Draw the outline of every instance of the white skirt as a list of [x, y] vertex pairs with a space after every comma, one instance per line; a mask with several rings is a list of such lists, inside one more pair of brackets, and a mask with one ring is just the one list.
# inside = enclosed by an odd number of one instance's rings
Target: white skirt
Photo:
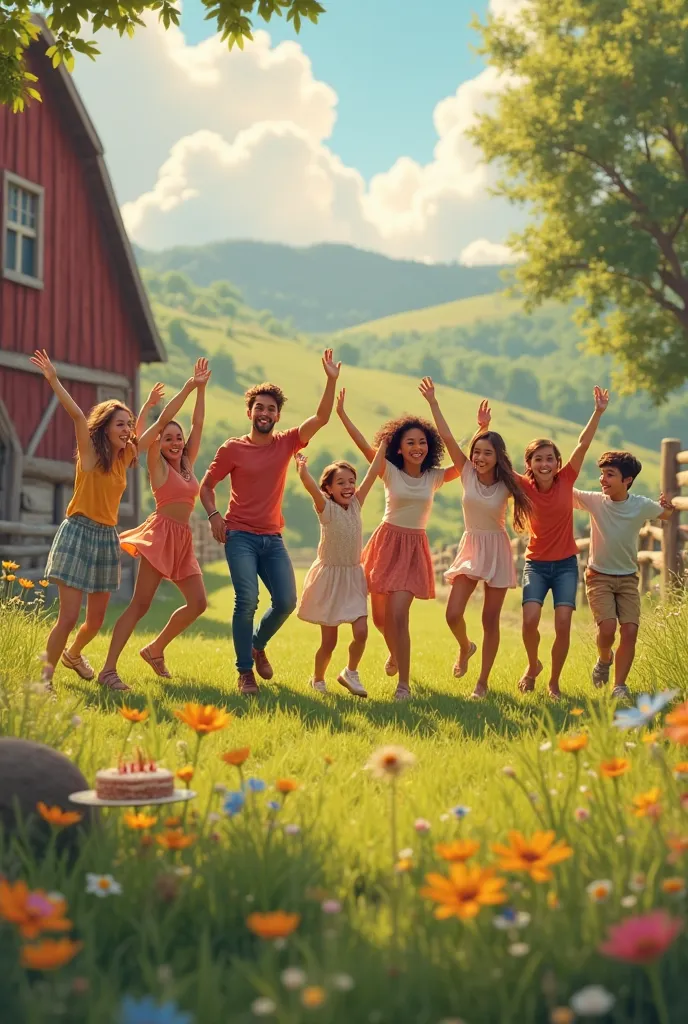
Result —
[[489, 531], [473, 530], [465, 532], [461, 540], [457, 554], [451, 566], [444, 574], [445, 581], [451, 585], [457, 577], [464, 575], [474, 579], [482, 580], [493, 588], [515, 588], [517, 584], [517, 576], [509, 537], [506, 531]]
[[367, 615], [367, 585], [362, 565], [347, 566], [343, 565], [328, 565], [316, 559], [307, 574], [297, 612], [298, 617], [305, 621], [328, 626], [336, 626], [354, 621]]

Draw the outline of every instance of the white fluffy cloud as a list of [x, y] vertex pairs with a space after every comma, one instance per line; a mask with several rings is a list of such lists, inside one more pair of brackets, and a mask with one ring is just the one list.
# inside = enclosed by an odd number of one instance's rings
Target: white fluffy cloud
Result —
[[[344, 165], [327, 144], [335, 122], [337, 95], [329, 85], [314, 79], [310, 62], [296, 42], [271, 46], [267, 33], [257, 31], [254, 43], [230, 53], [217, 36], [190, 47], [179, 29], [164, 30], [152, 19], [131, 41], [104, 35], [98, 62], [79, 66], [77, 80], [102, 138], [127, 227], [134, 240], [145, 247], [158, 248], [232, 238], [251, 238], [305, 245], [321, 241], [347, 242], [394, 256], [430, 261], [458, 260], [474, 266], [513, 258], [503, 242], [519, 215], [508, 205], [487, 195], [492, 176], [465, 133], [503, 83], [490, 67], [437, 104], [433, 117], [438, 139], [431, 161], [423, 165], [405, 155], [367, 184], [356, 169]], [[511, 15], [523, 0], [491, 0], [496, 13]]]

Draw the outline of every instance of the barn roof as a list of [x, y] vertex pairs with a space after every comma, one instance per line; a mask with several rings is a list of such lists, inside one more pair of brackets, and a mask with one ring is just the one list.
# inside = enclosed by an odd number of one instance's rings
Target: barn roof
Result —
[[[123, 286], [123, 290], [136, 326], [142, 362], [167, 361], [167, 355], [158, 331], [122, 219], [113, 187], [105, 161], [103, 146], [74, 83], [72, 76], [61, 63], [53, 72], [50, 60], [46, 57], [46, 61], [51, 70], [50, 87], [71, 132], [99, 213], [110, 253]], [[43, 53], [56, 42], [43, 17], [37, 15], [33, 19], [42, 32], [32, 45], [32, 49], [41, 47]]]

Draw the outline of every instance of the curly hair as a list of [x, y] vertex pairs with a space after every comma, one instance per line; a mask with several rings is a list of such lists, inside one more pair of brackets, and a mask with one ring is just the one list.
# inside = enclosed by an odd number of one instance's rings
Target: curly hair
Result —
[[245, 393], [246, 404], [249, 411], [251, 411], [258, 395], [264, 394], [272, 398], [275, 402], [279, 413], [287, 399], [280, 387], [270, 382], [263, 382], [248, 389]]
[[495, 476], [496, 481], [503, 481], [514, 501], [513, 514], [513, 525], [516, 532], [523, 532], [528, 528], [529, 518], [532, 512], [532, 502], [521, 486], [515, 473], [502, 436], [494, 431], [477, 431], [471, 441], [469, 458], [472, 463], [476, 443], [483, 440], [492, 445], [496, 455]]
[[427, 440], [428, 452], [421, 465], [421, 473], [439, 467], [445, 453], [445, 446], [435, 426], [425, 419], [413, 416], [404, 416], [397, 419], [386, 422], [376, 434], [374, 441], [376, 448], [383, 441], [387, 443], [386, 459], [401, 470], [405, 462], [399, 450], [404, 434], [413, 429], [418, 429], [424, 433]]
[[120, 411], [127, 413], [130, 421], [131, 431], [130, 439], [135, 445], [136, 439], [134, 428], [135, 418], [133, 412], [121, 402], [115, 399], [111, 399], [95, 405], [89, 412], [87, 419], [87, 425], [89, 433], [97, 458], [97, 465], [106, 472], [110, 472], [114, 462], [112, 447], [107, 436], [107, 431], [112, 418]]
[[328, 494], [327, 487], [331, 485], [334, 477], [339, 469], [349, 470], [353, 475], [356, 480], [357, 474], [355, 467], [349, 462], [345, 460], [337, 460], [324, 468], [320, 477], [319, 486], [321, 490]]

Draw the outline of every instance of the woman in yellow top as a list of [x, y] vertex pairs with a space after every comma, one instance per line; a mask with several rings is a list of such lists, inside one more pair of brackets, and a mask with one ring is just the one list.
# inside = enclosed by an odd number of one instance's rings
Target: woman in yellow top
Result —
[[[75, 426], [77, 453], [74, 493], [50, 550], [45, 575], [58, 586], [59, 602], [58, 618], [47, 640], [43, 678], [47, 690], [51, 692], [54, 669], [59, 660], [85, 680], [93, 679], [95, 672], [82, 653], [83, 648], [95, 637], [102, 625], [110, 596], [120, 586], [120, 546], [116, 527], [121, 499], [127, 484], [126, 471], [137, 458], [137, 443], [133, 414], [127, 406], [116, 400], [102, 401], [85, 414], [58, 380], [56, 370], [45, 351], [36, 351], [31, 361], [40, 369]], [[144, 425], [148, 410], [163, 398], [163, 386], [156, 383], [138, 418], [137, 425]], [[68, 639], [78, 620], [84, 593], [87, 597], [86, 617], [70, 647], [65, 650]]]

